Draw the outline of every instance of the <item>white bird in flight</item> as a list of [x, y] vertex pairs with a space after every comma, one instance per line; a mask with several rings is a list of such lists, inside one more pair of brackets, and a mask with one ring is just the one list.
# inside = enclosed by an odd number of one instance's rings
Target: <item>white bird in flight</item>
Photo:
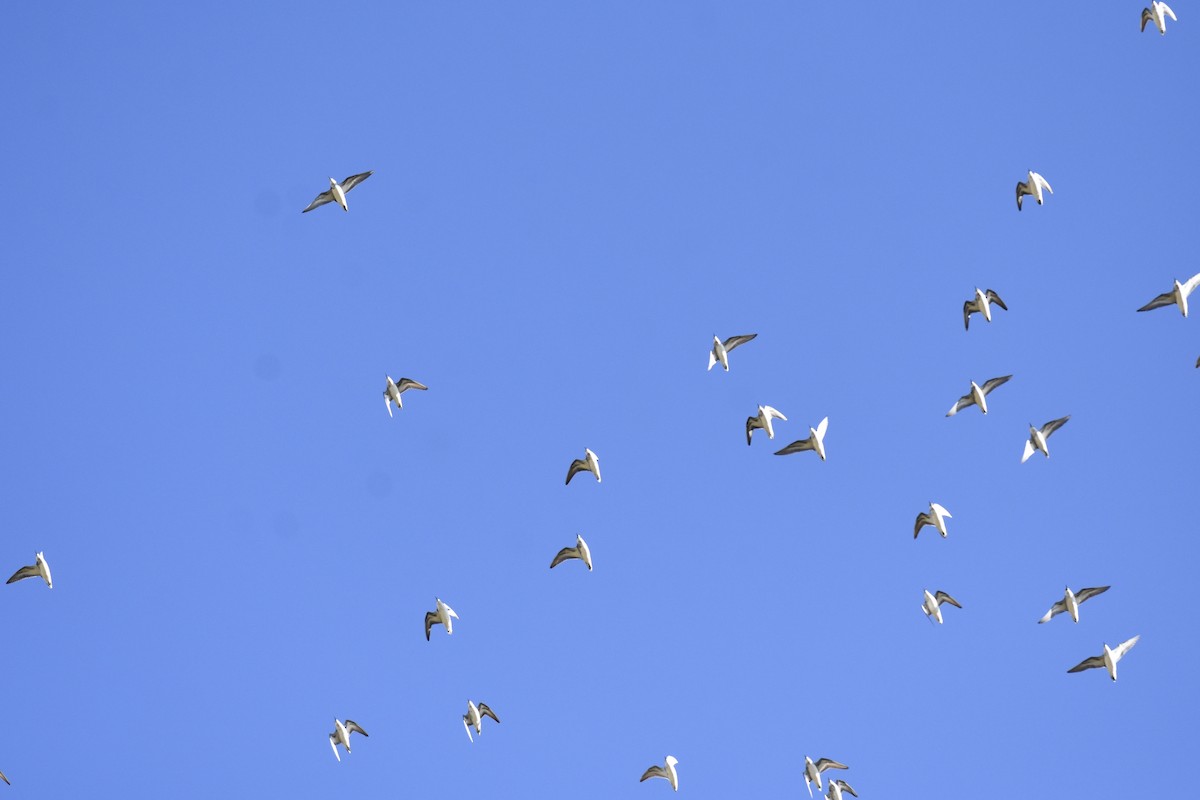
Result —
[[427, 612], [425, 616], [425, 630], [427, 641], [429, 641], [431, 636], [431, 627], [435, 624], [442, 624], [445, 628], [447, 635], [452, 634], [452, 619], [458, 619], [458, 616], [454, 610], [438, 598], [435, 598], [436, 606], [436, 610]]
[[1175, 280], [1171, 290], [1156, 297], [1137, 311], [1142, 312], [1176, 304], [1185, 318], [1188, 316], [1188, 297], [1200, 283], [1200, 272], [1183, 283]]
[[598, 457], [594, 452], [585, 447], [585, 458], [572, 460], [565, 482], [568, 486], [574, 475], [580, 472], [586, 471], [591, 472], [595, 476], [598, 483], [601, 482], [601, 478], [600, 469], [598, 463]]
[[826, 458], [824, 440], [828, 424], [828, 417], [824, 417], [815, 429], [810, 427], [810, 436], [804, 439], [798, 440], [775, 452], [775, 455], [785, 455], [810, 450], [816, 451], [823, 462]]
[[474, 727], [476, 734], [481, 736], [482, 728], [482, 721], [483, 717], [489, 717], [499, 724], [500, 721], [497, 716], [486, 704], [481, 702], [477, 706], [472, 701], [468, 700], [468, 708], [467, 713], [462, 716], [463, 723], [469, 738], [473, 743], [473, 738], [471, 734], [471, 727]]
[[991, 306], [994, 304], [1000, 308], [1007, 311], [1007, 307], [998, 294], [991, 289], [983, 290], [975, 288], [975, 298], [964, 302], [963, 309], [964, 328], [969, 331], [969, 318], [972, 313], [982, 313], [987, 322], [991, 323]]
[[921, 529], [927, 525], [935, 527], [942, 537], [946, 538], [948, 533], [944, 519], [952, 518], [952, 514], [947, 509], [935, 502], [930, 502], [930, 512], [920, 512], [916, 518], [914, 530], [914, 539], [918, 538]]
[[961, 604], [944, 591], [938, 590], [935, 594], [931, 594], [927, 589], [924, 592], [924, 598], [922, 606], [922, 610], [928, 618], [935, 619], [938, 624], [944, 623], [941, 610], [941, 604], [946, 603], [962, 609]]
[[1043, 189], [1053, 194], [1053, 191], [1048, 182], [1040, 174], [1030, 170], [1028, 173], [1028, 181], [1019, 182], [1016, 186], [1016, 200], [1019, 212], [1021, 210], [1022, 204], [1022, 197], [1029, 194], [1035, 198], [1038, 205], [1043, 205]]
[[402, 408], [401, 394], [409, 389], [428, 390], [427, 386], [412, 379], [402, 377], [399, 381], [395, 381], [387, 374], [386, 379], [387, 383], [383, 395], [385, 399], [385, 405], [391, 418], [393, 414], [391, 405], [394, 402], [398, 410]]
[[712, 369], [715, 364], [719, 362], [723, 367], [724, 371], [728, 372], [728, 352], [756, 338], [757, 334], [731, 336], [723, 342], [717, 336], [713, 336], [713, 346], [709, 354], [708, 371]]
[[561, 549], [551, 562], [550, 567], [552, 569], [565, 561], [572, 559], [579, 559], [583, 561], [590, 572], [592, 569], [592, 561], [589, 547], [581, 535], [577, 534], [577, 541], [575, 546]]
[[34, 565], [25, 566], [19, 569], [10, 577], [6, 583], [10, 584], [27, 578], [36, 577], [40, 577], [45, 581], [48, 588], [53, 588], [51, 573], [47, 563], [42, 552], [36, 552], [36, 561]]
[[1087, 588], [1081, 589], [1078, 593], [1074, 593], [1069, 587], [1065, 587], [1064, 598], [1054, 603], [1050, 609], [1037, 623], [1041, 624], [1047, 622], [1060, 613], [1068, 612], [1075, 623], [1079, 622], [1079, 605], [1083, 602], [1108, 590], [1109, 586]]
[[985, 381], [982, 386], [971, 381], [969, 392], [958, 400], [947, 413], [947, 417], [954, 416], [961, 410], [971, 405], [977, 405], [985, 416], [988, 412], [986, 396], [998, 387], [1011, 379], [1013, 375], [1008, 375]]
[[674, 791], [678, 791], [678, 779], [676, 767], [678, 761], [673, 755], [667, 755], [665, 761], [665, 766], [652, 766], [645, 770], [639, 782], [643, 782], [650, 778], [662, 778], [669, 781]]
[[1140, 634], [1122, 643], [1115, 648], [1110, 648], [1105, 642], [1102, 655], [1088, 658], [1066, 672], [1071, 673], [1081, 672], [1087, 669], [1105, 667], [1114, 683], [1117, 679], [1117, 664], [1140, 639]]
[[350, 740], [350, 736], [352, 732], [360, 733], [364, 738], [368, 736], [367, 732], [360, 726], [352, 720], [347, 719], [344, 724], [335, 717], [335, 730], [329, 734], [329, 740], [336, 759], [340, 762], [340, 755], [337, 748], [339, 743], [347, 750], [347, 754], [351, 752]]
[[827, 796], [828, 800], [843, 800], [843, 791], [855, 797], [859, 797], [856, 792], [845, 780], [838, 779], [836, 780], [831, 780]]
[[304, 213], [331, 202], [335, 201], [342, 207], [344, 211], [348, 211], [345, 194], [373, 174], [373, 170], [348, 177], [340, 184], [330, 176], [330, 189], [318, 194], [314, 200], [301, 212]]
[[1140, 30], [1144, 32], [1146, 25], [1148, 21], [1153, 21], [1160, 33], [1160, 35], [1164, 35], [1166, 26], [1165, 17], [1169, 16], [1172, 20], [1177, 22], [1177, 18], [1172, 10], [1165, 2], [1161, 2], [1154, 0], [1149, 8], [1143, 8], [1141, 15], [1141, 26]]
[[758, 415], [747, 418], [745, 429], [746, 429], [747, 445], [751, 444], [752, 430], [757, 429], [762, 429], [766, 431], [769, 439], [773, 439], [774, 435], [772, 421], [775, 418], [786, 421], [786, 417], [776, 409], [770, 406], [758, 405]]
[[1053, 433], [1065, 424], [1070, 419], [1070, 415], [1048, 422], [1039, 429], [1030, 424], [1030, 438], [1025, 442], [1023, 455], [1020, 463], [1025, 463], [1034, 453], [1040, 451], [1049, 459], [1047, 439]]
[[820, 758], [815, 762], [809, 757], [805, 755], [804, 775], [807, 787], [811, 796], [813, 796], [812, 788], [812, 784], [815, 783], [819, 792], [823, 789], [821, 773], [829, 769], [848, 769], [848, 766], [840, 763], [828, 758]]

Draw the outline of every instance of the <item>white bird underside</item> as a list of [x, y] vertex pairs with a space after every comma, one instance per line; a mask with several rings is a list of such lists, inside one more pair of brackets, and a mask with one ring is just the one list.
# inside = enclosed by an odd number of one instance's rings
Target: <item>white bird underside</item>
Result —
[[1038, 173], [1029, 170], [1027, 181], [1018, 183], [1016, 187], [1016, 200], [1019, 212], [1021, 209], [1023, 196], [1030, 195], [1034, 197], [1038, 205], [1043, 204], [1043, 189], [1053, 194], [1053, 191], [1048, 182]]
[[776, 419], [787, 421], [787, 417], [771, 406], [759, 405], [757, 416], [747, 418], [746, 425], [746, 436], [748, 447], [751, 443], [752, 433], [755, 429], [765, 430], [769, 439], [773, 439], [774, 435], [772, 420]]
[[436, 607], [434, 611], [427, 612], [425, 616], [425, 630], [427, 641], [429, 641], [431, 636], [431, 629], [433, 624], [442, 624], [445, 628], [448, 635], [452, 633], [452, 619], [458, 619], [458, 616], [454, 610], [439, 599], [441, 598], [435, 598]]
[[1136, 644], [1141, 637], [1138, 635], [1122, 643], [1115, 648], [1109, 648], [1105, 643], [1102, 655], [1087, 658], [1066, 672], [1075, 673], [1094, 668], [1106, 668], [1114, 683], [1117, 679], [1117, 664]]
[[463, 723], [467, 733], [469, 740], [473, 742], [473, 738], [471, 735], [471, 727], [474, 727], [476, 734], [482, 734], [482, 721], [484, 717], [489, 717], [499, 724], [500, 721], [497, 715], [484, 703], [475, 704], [471, 701], [468, 701], [468, 709], [467, 713], [463, 715]]
[[812, 783], [817, 783], [818, 792], [823, 789], [821, 773], [829, 769], [850, 769], [845, 765], [828, 758], [821, 757], [814, 763], [810, 757], [805, 757], [804, 775], [807, 787], [811, 798], [812, 794]]
[[340, 762], [340, 756], [337, 747], [340, 743], [346, 749], [348, 753], [351, 752], [349, 739], [351, 734], [356, 732], [365, 737], [369, 736], [361, 726], [348, 718], [344, 724], [335, 718], [335, 730], [329, 734], [329, 740], [336, 759]]
[[[1078, 622], [1078, 605], [1091, 598], [1108, 590], [1110, 586], [1084, 588], [1075, 594], [1067, 587], [1064, 598], [1054, 603], [1050, 609], [1037, 623], [1041, 624], [1047, 622], [1057, 615], [1070, 610], [1073, 621]], [[1071, 611], [1069, 604], [1069, 597], [1075, 598], [1075, 609]]]
[[[340, 185], [331, 180], [331, 188], [317, 195], [314, 199], [301, 213], [305, 213], [337, 199], [340, 206], [345, 200], [344, 195], [360, 183], [372, 175], [373, 171], [366, 172], [350, 176], [343, 180]], [[334, 196], [339, 188], [343, 196], [339, 199]], [[343, 205], [344, 211], [348, 209]]]
[[1021, 463], [1025, 463], [1035, 452], [1040, 451], [1049, 459], [1047, 438], [1064, 425], [1070, 419], [1070, 415], [1048, 422], [1039, 429], [1030, 426], [1030, 437], [1025, 443]]
[[811, 427], [809, 437], [794, 442], [775, 452], [775, 455], [786, 455], [809, 450], [816, 451], [823, 462], [825, 458], [824, 438], [828, 427], [828, 417], [824, 417], [815, 429]]
[[1182, 315], [1186, 318], [1188, 314], [1188, 299], [1191, 294], [1200, 283], [1200, 272], [1183, 283], [1177, 281], [1171, 291], [1161, 294], [1136, 311], [1141, 312], [1152, 310], [1174, 304], [1179, 306]]
[[1151, 7], [1143, 9], [1141, 15], [1141, 25], [1140, 30], [1144, 32], [1147, 22], [1153, 21], [1161, 35], [1165, 35], [1165, 17], [1168, 16], [1174, 21], [1178, 21], [1173, 11], [1166, 3], [1155, 0], [1151, 3]]
[[413, 379], [403, 377], [398, 381], [393, 381], [390, 376], [386, 376], [386, 385], [383, 394], [385, 398], [385, 405], [391, 418], [393, 414], [391, 406], [393, 401], [398, 409], [402, 408], [402, 393], [410, 389], [428, 390], [427, 386]]
[[1006, 305], [997, 293], [990, 289], [984, 291], [977, 289], [975, 299], [964, 302], [963, 311], [964, 329], [969, 331], [969, 323], [970, 315], [974, 313], [982, 313], [987, 322], [991, 322], [991, 306], [994, 305], [1004, 310], [1008, 310]]
[[756, 338], [757, 334], [731, 336], [723, 342], [714, 335], [714, 343], [708, 357], [708, 371], [716, 364], [720, 362], [724, 370], [728, 373], [728, 352]]
[[947, 413], [947, 417], [956, 415], [959, 411], [972, 405], [978, 405], [983, 414], [987, 414], [986, 396], [997, 388], [1010, 380], [1014, 376], [1008, 375], [990, 379], [980, 386], [972, 382], [970, 391], [958, 400]]
[[914, 539], [917, 539], [922, 528], [926, 526], [932, 526], [945, 539], [948, 535], [944, 519], [952, 518], [952, 514], [940, 504], [930, 502], [930, 512], [921, 512], [915, 520], [914, 533]]

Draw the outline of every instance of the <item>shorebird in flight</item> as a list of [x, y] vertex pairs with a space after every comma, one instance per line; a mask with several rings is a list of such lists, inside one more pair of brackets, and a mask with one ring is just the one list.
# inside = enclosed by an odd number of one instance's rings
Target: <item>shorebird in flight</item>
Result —
[[494, 712], [484, 703], [475, 704], [469, 700], [467, 713], [462, 716], [463, 723], [469, 738], [473, 743], [473, 738], [471, 734], [471, 727], [474, 727], [476, 734], [481, 735], [482, 729], [482, 721], [483, 717], [491, 717], [495, 722], [499, 723], [500, 721]]
[[427, 390], [427, 386], [412, 379], [403, 377], [398, 381], [393, 381], [389, 374], [386, 378], [387, 383], [383, 394], [385, 398], [385, 405], [391, 418], [393, 414], [391, 405], [394, 402], [398, 410], [402, 408], [402, 402], [401, 397], [402, 393], [410, 389]]
[[575, 546], [561, 549], [551, 562], [550, 568], [552, 569], [565, 561], [572, 559], [579, 559], [583, 561], [590, 572], [592, 569], [592, 562], [589, 548], [581, 535], [577, 534], [577, 541]]
[[1142, 312], [1176, 304], [1185, 318], [1188, 316], [1188, 297], [1200, 283], [1200, 272], [1183, 283], [1175, 279], [1173, 289], [1158, 296], [1142, 307], [1136, 310]]
[[844, 780], [839, 779], [831, 781], [827, 796], [828, 800], [843, 800], [843, 791], [853, 796], [858, 797], [854, 789]]
[[945, 519], [952, 518], [952, 514], [938, 503], [930, 502], [930, 512], [920, 512], [916, 518], [914, 530], [914, 539], [918, 538], [921, 529], [926, 525], [933, 526], [942, 537], [946, 538], [948, 534], [945, 523]]
[[1160, 33], [1160, 35], [1164, 35], [1166, 26], [1165, 17], [1169, 16], [1172, 20], [1177, 22], [1177, 18], [1172, 10], [1165, 2], [1161, 2], [1154, 0], [1149, 8], [1143, 8], [1141, 15], [1141, 26], [1140, 30], [1144, 32], [1147, 22], [1153, 21]]
[[848, 766], [827, 758], [820, 758], [815, 762], [809, 757], [805, 756], [804, 774], [805, 780], [811, 797], [813, 795], [812, 788], [812, 784], [815, 783], [819, 792], [823, 789], [821, 773], [829, 769], [848, 769]]
[[964, 302], [963, 309], [964, 328], [969, 331], [969, 321], [971, 313], [982, 313], [987, 322], [991, 323], [991, 308], [993, 304], [1004, 310], [1008, 310], [1006, 305], [996, 292], [991, 289], [983, 290], [975, 288], [975, 298]]
[[931, 594], [927, 589], [924, 592], [924, 598], [922, 606], [922, 610], [928, 618], [935, 619], [938, 624], [944, 623], [941, 610], [941, 604], [946, 603], [962, 609], [961, 604], [945, 592], [938, 590], [935, 594]]
[[352, 720], [347, 719], [344, 724], [335, 717], [335, 730], [329, 734], [329, 740], [336, 759], [340, 762], [340, 756], [337, 747], [340, 743], [346, 749], [347, 753], [351, 753], [350, 738], [350, 733], [355, 732], [360, 733], [364, 738], [368, 736], [367, 732], [360, 726]]
[[1105, 667], [1114, 683], [1117, 679], [1117, 664], [1140, 639], [1140, 634], [1122, 643], [1115, 648], [1109, 648], [1107, 644], [1103, 644], [1103, 651], [1101, 655], [1088, 658], [1066, 672], [1070, 673], [1080, 672], [1088, 669]]
[[971, 405], [977, 405], [985, 416], [988, 412], [986, 398], [991, 392], [1011, 379], [1013, 375], [1008, 375], [987, 380], [981, 386], [972, 381], [969, 392], [958, 400], [947, 413], [947, 417], [954, 416], [961, 410]]
[[1049, 459], [1047, 439], [1054, 432], [1064, 425], [1070, 419], [1070, 415], [1048, 422], [1039, 429], [1030, 424], [1030, 435], [1024, 446], [1024, 451], [1020, 463], [1025, 463], [1034, 453], [1040, 451]]
[[447, 635], [452, 634], [452, 619], [459, 619], [455, 611], [438, 598], [435, 598], [436, 606], [436, 610], [427, 612], [425, 616], [425, 630], [427, 641], [430, 640], [432, 624], [442, 624], [445, 628]]
[[340, 184], [330, 176], [330, 189], [319, 194], [301, 213], [305, 213], [323, 205], [335, 201], [342, 207], [344, 211], [348, 211], [346, 195], [349, 191], [372, 175], [374, 171], [370, 171], [346, 177]]
[[601, 475], [598, 463], [598, 457], [594, 452], [585, 447], [585, 459], [574, 459], [569, 468], [565, 483], [569, 485], [574, 475], [580, 472], [586, 471], [591, 472], [595, 476], [598, 483], [601, 482]]
[[826, 458], [824, 440], [828, 424], [828, 417], [824, 417], [815, 429], [810, 427], [810, 436], [804, 439], [798, 440], [775, 452], [775, 455], [785, 455], [810, 450], [816, 451], [823, 462]]
[[643, 782], [650, 778], [662, 778], [669, 781], [674, 791], [678, 791], [678, 779], [676, 767], [678, 761], [673, 755], [667, 755], [665, 761], [665, 766], [650, 766], [642, 775], [639, 782]]
[[746, 431], [747, 445], [751, 444], [752, 431], [755, 429], [762, 429], [766, 431], [769, 439], [773, 439], [774, 435], [772, 421], [775, 418], [785, 421], [788, 419], [776, 409], [770, 406], [758, 405], [758, 413], [756, 416], [748, 417], [746, 423]]
[[1083, 602], [1108, 590], [1109, 586], [1098, 587], [1081, 589], [1078, 593], [1074, 593], [1069, 587], [1065, 587], [1064, 598], [1054, 603], [1050, 609], [1037, 623], [1041, 624], [1047, 622], [1060, 613], [1068, 612], [1075, 623], [1079, 622], [1079, 605]]
[[1043, 205], [1043, 189], [1053, 194], [1053, 191], [1048, 182], [1040, 174], [1030, 170], [1028, 173], [1028, 181], [1019, 182], [1016, 186], [1016, 200], [1019, 212], [1021, 210], [1022, 204], [1022, 197], [1029, 194], [1035, 198], [1038, 205]]
[[10, 584], [27, 578], [36, 577], [40, 577], [45, 581], [48, 588], [53, 588], [51, 573], [47, 563], [42, 552], [36, 552], [36, 561], [34, 565], [25, 566], [19, 569], [8, 579], [7, 583]]
[[713, 336], [713, 346], [709, 354], [708, 371], [712, 369], [715, 364], [719, 362], [723, 367], [724, 371], [728, 372], [729, 368], [728, 361], [728, 352], [756, 338], [757, 334], [731, 336], [723, 342], [717, 336]]

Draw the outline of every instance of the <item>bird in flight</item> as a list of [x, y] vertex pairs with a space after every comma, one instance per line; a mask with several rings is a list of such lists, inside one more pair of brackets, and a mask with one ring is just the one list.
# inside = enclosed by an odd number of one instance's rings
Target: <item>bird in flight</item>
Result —
[[772, 419], [787, 420], [786, 416], [771, 406], [758, 405], [758, 414], [747, 418], [745, 428], [748, 447], [750, 445], [753, 429], [764, 429], [770, 440], [774, 438]]
[[372, 175], [373, 170], [350, 176], [344, 179], [340, 184], [330, 176], [330, 189], [318, 194], [314, 199], [301, 213], [305, 213], [323, 205], [335, 201], [342, 207], [344, 211], [348, 211], [346, 195], [349, 191]]
[[1065, 424], [1071, 418], [1068, 416], [1050, 421], [1039, 429], [1030, 424], [1030, 435], [1025, 444], [1021, 463], [1025, 463], [1034, 453], [1040, 451], [1049, 459], [1047, 439], [1053, 433]]
[[958, 400], [947, 413], [947, 417], [954, 416], [961, 410], [972, 405], [977, 405], [983, 414], [987, 414], [986, 396], [994, 390], [1011, 379], [1013, 375], [1008, 375], [987, 380], [981, 386], [972, 381], [969, 392]]
[[402, 402], [401, 397], [402, 393], [409, 389], [428, 390], [427, 386], [417, 381], [407, 378], [402, 378], [398, 381], [393, 381], [390, 376], [386, 376], [387, 383], [383, 394], [385, 398], [385, 403], [390, 417], [394, 416], [390, 405], [394, 402], [398, 410], [402, 408]]
[[708, 367], [710, 371], [716, 363], [720, 362], [725, 372], [729, 372], [728, 359], [728, 352], [754, 339], [758, 334], [731, 336], [723, 342], [716, 336], [713, 337], [713, 346], [709, 356]]
[[19, 569], [5, 582], [9, 584], [28, 578], [35, 577], [40, 577], [45, 581], [48, 588], [53, 588], [51, 573], [47, 563], [42, 552], [36, 552], [36, 564], [23, 567]]
[[1022, 204], [1022, 199], [1024, 195], [1030, 195], [1034, 197], [1038, 205], [1043, 205], [1043, 189], [1053, 194], [1053, 191], [1048, 182], [1039, 174], [1030, 170], [1028, 173], [1028, 181], [1019, 182], [1016, 186], [1016, 200], [1019, 212], [1021, 210]]
[[982, 313], [987, 322], [991, 323], [991, 306], [994, 304], [1000, 308], [1007, 311], [1007, 307], [998, 294], [991, 289], [983, 290], [976, 288], [974, 299], [964, 302], [963, 309], [964, 328], [969, 331], [969, 318], [972, 313]]
[[1057, 615], [1065, 611], [1069, 613], [1075, 623], [1079, 622], [1079, 604], [1106, 591], [1111, 587], [1107, 586], [1080, 589], [1079, 593], [1074, 593], [1069, 587], [1065, 587], [1064, 598], [1054, 603], [1050, 609], [1037, 623], [1041, 624], [1047, 622]]
[[1200, 272], [1182, 283], [1176, 279], [1171, 290], [1156, 297], [1136, 311], [1142, 312], [1176, 304], [1179, 308], [1184, 318], [1188, 317], [1188, 297], [1200, 283]]
[[669, 781], [674, 791], [678, 791], [678, 777], [676, 767], [678, 761], [673, 755], [667, 755], [665, 761], [665, 766], [659, 766], [655, 765], [646, 769], [639, 782], [643, 782], [651, 778], [662, 778]]
[[827, 758], [821, 758], [814, 762], [810, 757], [806, 756], [805, 760], [804, 773], [806, 784], [810, 793], [810, 797], [813, 796], [812, 788], [812, 784], [815, 783], [819, 792], [823, 789], [821, 773], [829, 769], [848, 769], [848, 766]]
[[592, 561], [589, 547], [581, 535], [577, 534], [577, 541], [575, 546], [561, 549], [553, 559], [550, 566], [551, 569], [564, 562], [571, 559], [578, 559], [583, 561], [590, 572], [592, 569]]
[[473, 741], [470, 728], [474, 726], [476, 734], [481, 735], [482, 729], [482, 717], [490, 717], [499, 724], [500, 721], [494, 712], [484, 703], [479, 703], [478, 706], [469, 700], [467, 713], [463, 715], [463, 723], [470, 741]]
[[329, 740], [336, 758], [340, 763], [340, 755], [337, 748], [339, 744], [346, 748], [347, 753], [351, 753], [350, 738], [351, 733], [355, 732], [360, 733], [364, 738], [368, 736], [367, 732], [360, 726], [352, 720], [347, 719], [344, 724], [335, 717], [335, 730], [329, 734]]
[[798, 440], [775, 452], [775, 455], [785, 455], [810, 450], [816, 451], [823, 462], [826, 458], [824, 440], [828, 424], [828, 417], [824, 417], [815, 429], [810, 427], [810, 436], [804, 439]]
[[927, 525], [932, 526], [940, 533], [943, 538], [947, 537], [948, 533], [946, 528], [945, 519], [952, 518], [952, 514], [938, 503], [930, 502], [930, 512], [921, 512], [916, 518], [914, 530], [914, 539], [918, 538], [921, 529]]
[[435, 610], [427, 612], [425, 616], [425, 630], [427, 641], [430, 640], [432, 624], [443, 624], [447, 634], [452, 634], [452, 619], [459, 619], [455, 611], [438, 598], [435, 598], [436, 606]]
[[1166, 26], [1165, 17], [1169, 16], [1172, 20], [1177, 22], [1177, 18], [1172, 10], [1165, 2], [1161, 2], [1154, 0], [1149, 8], [1143, 8], [1141, 15], [1141, 26], [1140, 30], [1144, 32], [1147, 22], [1153, 21], [1161, 35], [1165, 35], [1165, 30]]
[[1117, 664], [1136, 644], [1141, 637], [1138, 635], [1122, 643], [1115, 648], [1110, 648], [1105, 642], [1102, 654], [1088, 658], [1066, 672], [1073, 673], [1084, 671], [1088, 669], [1104, 667], [1108, 672], [1113, 682], [1117, 681]]
[[927, 589], [924, 592], [924, 598], [922, 606], [922, 610], [928, 618], [935, 619], [938, 624], [944, 623], [941, 610], [941, 604], [946, 603], [962, 609], [961, 604], [948, 594], [943, 591], [939, 590], [934, 594], [931, 594]]
[[585, 458], [573, 460], [569, 468], [568, 474], [566, 478], [565, 484], [569, 485], [574, 475], [580, 472], [587, 471], [593, 473], [596, 478], [597, 482], [601, 482], [601, 476], [598, 464], [598, 457], [594, 452], [585, 447]]

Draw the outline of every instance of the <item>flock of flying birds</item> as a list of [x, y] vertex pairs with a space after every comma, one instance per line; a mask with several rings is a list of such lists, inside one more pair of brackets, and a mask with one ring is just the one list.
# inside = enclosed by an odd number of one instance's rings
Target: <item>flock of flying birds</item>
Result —
[[[1066, 672], [1073, 673], [1104, 667], [1113, 682], [1117, 681], [1117, 664], [1136, 644], [1141, 636], [1135, 636], [1112, 648], [1106, 642], [1101, 653], [1083, 660]], [[1185, 319], [1188, 315], [1188, 298], [1200, 284], [1200, 272], [1183, 282], [1175, 279], [1173, 287], [1136, 310], [1140, 313], [1176, 304]], [[1109, 590], [1109, 586], [1084, 588], [1075, 593], [1068, 585], [1061, 600], [1056, 601], [1038, 623], [1044, 623], [1065, 612], [1078, 624], [1080, 604]], [[374, 174], [369, 171], [348, 176], [340, 183], [330, 176], [330, 188], [317, 195], [302, 214], [334, 201], [348, 212], [347, 193]], [[1012, 378], [1012, 374], [988, 379], [982, 385], [971, 380], [969, 390], [946, 413], [947, 418], [973, 405], [988, 414], [987, 396]], [[974, 297], [963, 304], [964, 328], [969, 331], [970, 316], [979, 313], [990, 324], [993, 306], [1008, 311], [1007, 305], [995, 291], [975, 289]], [[825, 439], [829, 419], [825, 417], [804, 437], [775, 452], [777, 456], [808, 451], [816, 452], [822, 461], [826, 460]], [[1040, 428], [1030, 424], [1021, 464], [1038, 451], [1049, 458], [1048, 438], [1071, 418], [1067, 416], [1047, 422]], [[1016, 204], [1020, 212], [1024, 196], [1032, 196], [1039, 207], [1053, 190], [1043, 175], [1029, 169], [1027, 179], [1016, 184]], [[721, 339], [715, 335], [708, 359], [709, 371], [718, 363], [729, 372], [729, 352], [757, 338], [755, 333]], [[396, 381], [388, 374], [383, 395], [389, 416], [403, 407], [402, 394], [409, 389], [428, 390], [428, 386], [405, 376]], [[745, 420], [747, 445], [751, 444], [753, 431], [759, 429], [774, 440], [773, 420], [788, 421], [785, 415], [769, 405], [758, 405], [757, 414]], [[481, 734], [485, 716], [499, 724], [498, 715], [485, 703], [468, 700], [462, 722], [469, 739]], [[339, 745], [350, 754], [352, 732], [367, 737], [367, 731], [351, 719], [336, 720], [328, 739], [336, 759], [340, 762]], [[930, 621], [943, 624], [942, 604], [962, 609], [962, 605], [945, 591], [924, 589], [921, 610]], [[948, 534], [946, 520], [953, 516], [944, 506], [931, 501], [929, 510], [917, 514], [914, 529], [914, 540], [925, 526], [933, 527], [944, 539]], [[830, 769], [848, 770], [846, 765], [828, 758], [813, 760], [806, 755], [803, 774], [811, 797], [813, 784], [823, 791], [822, 773]], [[7, 581], [8, 585], [29, 578], [41, 578], [49, 589], [53, 587], [50, 569], [42, 552], [36, 552], [35, 563], [18, 569]], [[450, 635], [457, 613], [439, 598], [435, 598], [435, 609], [425, 614], [425, 636], [430, 641], [432, 626], [440, 623]], [[581, 560], [590, 572], [593, 567], [590, 549], [582, 536], [577, 534], [575, 546], [562, 548], [550, 562], [551, 569], [571, 559]], [[1161, 35], [1166, 33], [1166, 18], [1178, 21], [1168, 4], [1155, 0], [1141, 13], [1141, 31], [1152, 21]], [[663, 764], [647, 767], [639, 781], [662, 777], [678, 792], [677, 758], [667, 754]], [[575, 475], [588, 471], [601, 483], [599, 457], [587, 447], [583, 458], [572, 460], [565, 481], [568, 486]], [[844, 779], [829, 780], [827, 798], [841, 800], [844, 792], [858, 798], [856, 791]], [[2, 771], [0, 781], [12, 785]]]

